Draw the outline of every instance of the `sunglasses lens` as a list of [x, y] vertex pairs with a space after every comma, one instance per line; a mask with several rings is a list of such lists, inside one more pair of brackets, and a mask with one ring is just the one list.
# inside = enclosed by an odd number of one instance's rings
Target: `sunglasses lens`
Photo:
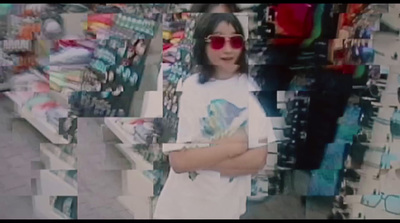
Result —
[[224, 47], [225, 42], [225, 38], [224, 37], [214, 36], [212, 37], [210, 37], [211, 42], [211, 46], [213, 49], [218, 50]]
[[243, 48], [244, 42], [243, 38], [240, 36], [233, 36], [235, 37], [231, 37], [230, 41], [232, 48], [236, 49], [240, 49]]

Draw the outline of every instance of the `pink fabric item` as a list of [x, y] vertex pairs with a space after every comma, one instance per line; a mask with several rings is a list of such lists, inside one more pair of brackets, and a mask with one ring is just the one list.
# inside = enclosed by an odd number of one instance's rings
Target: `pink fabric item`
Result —
[[93, 15], [89, 15], [88, 18], [87, 22], [90, 23], [96, 22], [105, 24], [111, 26], [113, 25], [114, 19], [115, 14], [91, 14]]
[[276, 8], [277, 15], [276, 19], [277, 23], [284, 31], [285, 35], [292, 37], [308, 38], [312, 31], [314, 23], [313, 19], [313, 15], [314, 7], [309, 4], [279, 4]]

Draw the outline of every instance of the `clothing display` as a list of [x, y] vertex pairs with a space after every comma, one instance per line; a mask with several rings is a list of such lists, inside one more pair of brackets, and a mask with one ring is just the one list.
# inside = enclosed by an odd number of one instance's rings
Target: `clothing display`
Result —
[[140, 144], [144, 144], [149, 145], [156, 142], [157, 141], [156, 137], [158, 137], [153, 125], [154, 119], [136, 119], [122, 118], [116, 121], [119, 125], [120, 125], [121, 129], [132, 137], [132, 139], [135, 143]]

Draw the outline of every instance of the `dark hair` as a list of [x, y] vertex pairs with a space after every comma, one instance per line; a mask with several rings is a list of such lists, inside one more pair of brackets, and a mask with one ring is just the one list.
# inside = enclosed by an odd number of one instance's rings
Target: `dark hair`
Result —
[[[203, 13], [207, 13], [211, 11], [214, 8], [220, 5], [222, 5], [220, 4], [192, 4], [190, 11], [190, 12]], [[231, 14], [232, 13], [239, 12], [241, 11], [239, 7], [235, 4], [222, 4], [226, 7], [227, 7]]]
[[[202, 84], [207, 82], [213, 76], [215, 72], [215, 68], [210, 62], [206, 53], [206, 48], [207, 44], [205, 40], [206, 37], [214, 33], [215, 29], [221, 22], [225, 22], [233, 26], [236, 32], [244, 36], [244, 32], [241, 24], [237, 17], [233, 14], [229, 13], [207, 13], [198, 17], [194, 33], [195, 43], [193, 49], [195, 65], [198, 65], [200, 70], [199, 82]], [[246, 48], [244, 47], [239, 57], [237, 62], [239, 66], [238, 72], [248, 74], [248, 66], [246, 60]]]

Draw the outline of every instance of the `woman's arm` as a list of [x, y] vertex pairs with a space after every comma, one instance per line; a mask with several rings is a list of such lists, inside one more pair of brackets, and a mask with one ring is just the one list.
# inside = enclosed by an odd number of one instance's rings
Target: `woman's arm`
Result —
[[247, 136], [244, 130], [240, 129], [233, 135], [229, 137], [213, 142], [214, 146], [192, 149], [186, 149], [170, 153], [169, 156], [170, 165], [176, 173], [192, 172], [193, 171], [208, 169], [213, 166], [214, 166], [223, 161], [241, 155], [247, 151]]
[[230, 159], [227, 159], [208, 169], [220, 172], [222, 176], [232, 177], [245, 175], [254, 174], [258, 173], [266, 164], [267, 154], [267, 146], [261, 147], [249, 150], [241, 155]]

